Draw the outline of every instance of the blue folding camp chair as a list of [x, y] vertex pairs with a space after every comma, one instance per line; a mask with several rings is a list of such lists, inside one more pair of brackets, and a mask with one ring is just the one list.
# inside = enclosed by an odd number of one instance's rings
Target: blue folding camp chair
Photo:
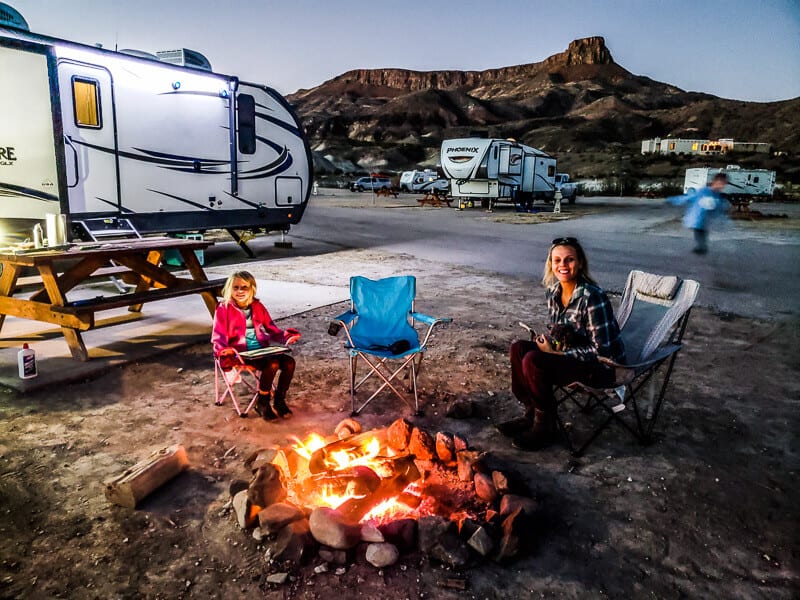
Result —
[[[411, 407], [410, 401], [393, 382], [398, 376], [405, 373], [409, 379], [409, 392], [414, 391], [414, 414], [420, 414], [416, 380], [432, 330], [437, 324], [451, 322], [452, 318], [436, 318], [413, 311], [417, 282], [414, 276], [400, 276], [374, 280], [359, 276], [350, 278], [351, 309], [332, 320], [344, 329], [346, 335], [345, 348], [349, 354], [351, 402], [353, 415], [358, 415], [383, 389], [388, 388]], [[356, 410], [355, 392], [374, 375], [383, 382], [360, 407]], [[370, 370], [356, 383], [356, 369], [359, 359], [365, 363]], [[418, 322], [429, 326], [421, 342], [415, 326]]]

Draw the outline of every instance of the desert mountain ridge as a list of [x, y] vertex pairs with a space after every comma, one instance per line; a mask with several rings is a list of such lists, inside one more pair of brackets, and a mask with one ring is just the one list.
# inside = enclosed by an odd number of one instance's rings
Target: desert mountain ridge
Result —
[[800, 153], [800, 98], [779, 102], [759, 103], [724, 99], [705, 93], [683, 91], [678, 87], [631, 73], [615, 62], [602, 36], [573, 40], [566, 50], [539, 62], [479, 71], [418, 71], [395, 68], [350, 70], [313, 88], [299, 90], [288, 97], [300, 117], [315, 155], [316, 168], [324, 170], [351, 162], [363, 168], [408, 168], [414, 165], [436, 165], [441, 140], [482, 132], [493, 137], [512, 138], [552, 153], [577, 153], [622, 147], [635, 153], [642, 139], [654, 137], [731, 138], [743, 141], [767, 142], [785, 152]]

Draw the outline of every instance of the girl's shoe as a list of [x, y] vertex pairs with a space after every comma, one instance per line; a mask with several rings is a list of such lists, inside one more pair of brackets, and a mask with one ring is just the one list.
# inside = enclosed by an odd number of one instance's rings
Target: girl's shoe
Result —
[[293, 413], [286, 403], [285, 398], [280, 397], [276, 397], [273, 401], [273, 406], [275, 411], [279, 417], [287, 417]]
[[273, 410], [270, 405], [271, 394], [263, 394], [259, 393], [254, 408], [257, 414], [259, 414], [264, 420], [271, 421], [277, 419], [278, 417]]

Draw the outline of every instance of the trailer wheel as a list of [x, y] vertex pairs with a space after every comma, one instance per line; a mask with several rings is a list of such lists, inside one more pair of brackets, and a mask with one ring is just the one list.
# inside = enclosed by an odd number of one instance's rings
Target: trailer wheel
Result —
[[576, 199], [576, 194], [574, 194], [568, 198], [567, 201], [569, 205], [571, 205], [575, 203]]

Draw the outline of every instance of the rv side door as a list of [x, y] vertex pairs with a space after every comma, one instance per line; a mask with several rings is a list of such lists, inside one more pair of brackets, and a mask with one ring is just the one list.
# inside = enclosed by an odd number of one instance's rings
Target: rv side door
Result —
[[120, 203], [115, 110], [112, 91], [112, 78], [110, 72], [102, 67], [59, 59], [57, 67], [64, 138], [64, 156], [70, 214], [76, 217], [118, 212]]

